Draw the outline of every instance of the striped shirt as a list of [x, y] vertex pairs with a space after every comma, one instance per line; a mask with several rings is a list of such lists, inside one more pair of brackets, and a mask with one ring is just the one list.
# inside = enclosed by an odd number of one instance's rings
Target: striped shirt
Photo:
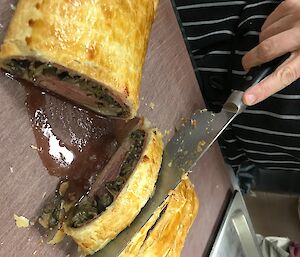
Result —
[[[244, 79], [245, 72], [242, 67], [241, 60], [244, 54], [258, 44], [258, 38], [261, 27], [267, 17], [278, 5], [282, 1], [267, 0], [230, 1], [219, 0], [175, 0], [176, 9], [187, 40], [192, 60], [207, 107], [218, 112], [233, 89], [238, 89]], [[225, 160], [238, 172], [242, 169], [248, 170], [252, 167], [256, 167], [269, 170], [300, 171], [300, 80], [296, 82], [261, 103], [247, 109], [243, 114], [239, 115], [220, 137], [219, 141]]]

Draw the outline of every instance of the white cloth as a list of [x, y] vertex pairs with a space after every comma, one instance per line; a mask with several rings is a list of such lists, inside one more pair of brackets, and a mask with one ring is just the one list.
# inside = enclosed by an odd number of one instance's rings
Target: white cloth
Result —
[[257, 235], [257, 238], [258, 242], [263, 254], [263, 257], [289, 257], [289, 252], [288, 248], [291, 241], [287, 238], [277, 237], [265, 237], [265, 238], [261, 235]]

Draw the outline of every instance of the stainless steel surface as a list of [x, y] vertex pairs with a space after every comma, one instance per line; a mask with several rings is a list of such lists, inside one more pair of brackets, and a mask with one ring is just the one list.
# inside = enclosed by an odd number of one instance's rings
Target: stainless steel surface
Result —
[[258, 256], [256, 257], [262, 256], [258, 250], [258, 246], [256, 240], [253, 240], [253, 237], [256, 235], [251, 231], [246, 218], [242, 210], [238, 210], [233, 214], [232, 218], [232, 222], [236, 232], [240, 240], [241, 245], [246, 257], [251, 257]]
[[119, 234], [116, 239], [109, 243], [105, 248], [94, 255], [98, 257], [105, 256], [116, 256], [122, 252], [132, 238], [148, 220], [156, 209], [164, 200], [168, 195], [169, 191], [175, 188], [181, 180], [182, 175], [190, 170], [209, 148], [226, 127], [237, 114], [232, 113], [224, 110], [217, 114], [204, 110], [200, 110], [192, 115], [191, 119], [185, 122], [167, 145], [164, 152], [163, 161], [154, 196], [151, 198], [141, 212], [130, 226], [130, 227]]
[[223, 107], [223, 109], [229, 112], [232, 112], [238, 114], [242, 113], [245, 110], [246, 106], [243, 102], [242, 99], [242, 97], [244, 93], [243, 91], [234, 90], [229, 97], [225, 103]]
[[216, 239], [209, 257], [222, 257], [226, 256], [235, 257], [262, 257], [262, 253], [259, 247], [253, 228], [251, 221], [242, 196], [240, 192], [236, 191], [234, 198], [229, 206], [224, 218], [220, 229]]

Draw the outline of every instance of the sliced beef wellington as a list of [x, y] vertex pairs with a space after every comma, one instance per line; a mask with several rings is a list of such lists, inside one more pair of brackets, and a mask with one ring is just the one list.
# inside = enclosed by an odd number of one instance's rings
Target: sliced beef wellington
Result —
[[162, 136], [156, 129], [149, 129], [139, 128], [135, 130], [125, 139], [101, 172], [97, 176], [95, 181], [91, 186], [90, 190], [77, 201], [70, 201], [64, 198], [68, 185], [66, 181], [61, 182], [58, 188], [56, 196], [47, 206], [40, 218], [40, 223], [47, 228], [59, 227], [64, 233], [72, 237], [79, 246], [84, 255], [92, 254], [102, 248], [128, 226], [129, 226], [149, 199], [153, 193], [161, 164], [163, 149]]
[[186, 176], [165, 201], [153, 214], [153, 215], [143, 227], [134, 237], [130, 243], [121, 254], [119, 257], [179, 257], [189, 230], [198, 212], [199, 206], [199, 202], [194, 187], [189, 179]]
[[125, 118], [131, 118], [135, 116], [138, 108], [141, 76], [150, 32], [159, 0], [129, 0], [125, 1], [115, 0], [85, 1], [44, 0], [19, 0], [16, 9], [0, 51], [0, 67], [17, 77], [32, 81], [45, 88], [93, 110], [102, 115], [107, 116]]

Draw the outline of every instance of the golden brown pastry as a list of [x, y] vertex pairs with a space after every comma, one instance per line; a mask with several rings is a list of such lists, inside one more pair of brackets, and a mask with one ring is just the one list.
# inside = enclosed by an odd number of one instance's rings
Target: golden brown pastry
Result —
[[197, 214], [199, 207], [197, 195], [191, 182], [186, 176], [182, 181], [159, 208], [155, 211], [153, 215], [140, 231], [132, 240], [119, 257], [179, 257], [184, 244], [185, 239], [190, 228]]
[[45, 208], [39, 221], [46, 228], [53, 228], [62, 223], [62, 231], [66, 234], [72, 237], [79, 246], [84, 255], [92, 254], [102, 248], [128, 226], [129, 226], [149, 199], [153, 193], [161, 164], [163, 149], [162, 136], [156, 129], [137, 129], [125, 140], [98, 176], [90, 191], [76, 203], [70, 203], [66, 204], [61, 198], [67, 190], [66, 182], [61, 183], [58, 190], [58, 194], [49, 206]]
[[[53, 202], [56, 207], [45, 210], [39, 222], [46, 228], [59, 226], [58, 234], [48, 243], [55, 244], [62, 240], [66, 234], [72, 237], [79, 246], [82, 256], [90, 255], [101, 249], [131, 223], [154, 192], [154, 188], [161, 162], [162, 152], [162, 145], [161, 136], [156, 130], [146, 129], [143, 151], [137, 155], [138, 163], [133, 164], [129, 162], [131, 154], [126, 154], [126, 161], [123, 154], [127, 144], [125, 140], [92, 186], [89, 194], [76, 203], [65, 203], [56, 197]], [[193, 186], [188, 177], [184, 176], [180, 184], [169, 193], [169, 197], [163, 203], [153, 214], [149, 220], [133, 238], [119, 257], [179, 257], [187, 234], [198, 212], [199, 204], [197, 196]], [[124, 176], [124, 172], [115, 173], [107, 177], [105, 173], [115, 167], [124, 167], [129, 173]], [[68, 190], [67, 182], [62, 182], [57, 189], [58, 195], [63, 196]], [[126, 180], [125, 184], [120, 186], [118, 179], [121, 175]], [[138, 133], [133, 138], [139, 138], [142, 130], [138, 129], [132, 133]], [[133, 152], [138, 153], [139, 147], [132, 147]], [[110, 176], [115, 177], [112, 181]], [[134, 146], [138, 145], [136, 140]], [[129, 165], [129, 170], [125, 167]]]
[[[153, 193], [158, 174], [161, 164], [163, 148], [161, 134], [157, 131], [151, 129], [147, 131], [145, 147], [141, 155], [139, 160], [123, 188], [115, 198], [113, 202], [98, 216], [92, 220], [78, 227], [71, 226], [68, 221], [64, 223], [63, 229], [66, 234], [72, 237], [74, 241], [78, 244], [81, 250], [85, 254], [92, 254], [102, 248], [119, 234], [123, 230], [130, 225], [142, 208], [147, 202]], [[110, 187], [112, 191], [108, 192], [113, 194], [114, 187]], [[104, 203], [106, 199], [102, 199]]]
[[0, 51], [0, 67], [18, 77], [32, 81], [45, 88], [98, 112], [102, 115], [125, 118], [131, 118], [135, 116], [139, 105], [139, 95], [142, 70], [151, 28], [159, 0], [100, 0], [96, 1], [88, 0], [19, 0], [18, 4]]

